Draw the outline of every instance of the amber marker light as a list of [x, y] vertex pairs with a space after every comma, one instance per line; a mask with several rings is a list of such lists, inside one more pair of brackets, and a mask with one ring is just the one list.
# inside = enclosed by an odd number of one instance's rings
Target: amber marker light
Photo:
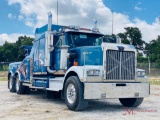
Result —
[[74, 66], [78, 66], [78, 62], [74, 62]]

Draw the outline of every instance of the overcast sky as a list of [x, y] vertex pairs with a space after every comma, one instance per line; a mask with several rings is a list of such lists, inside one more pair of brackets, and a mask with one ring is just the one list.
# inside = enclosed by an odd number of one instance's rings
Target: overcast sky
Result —
[[[160, 36], [160, 23], [159, 19], [160, 15], [160, 0], [59, 0], [59, 24], [64, 25], [79, 25], [77, 26], [92, 28], [94, 25], [92, 21], [93, 19], [97, 19], [98, 23], [97, 26], [103, 34], [111, 34], [112, 30], [112, 13], [113, 15], [113, 30], [114, 34], [121, 33], [119, 32], [124, 32], [124, 27], [137, 27], [141, 30], [144, 41], [148, 42], [151, 40], [156, 39], [159, 34]], [[34, 37], [34, 32], [35, 28], [40, 27], [47, 24], [47, 14], [50, 10], [53, 15], [53, 24], [57, 23], [57, 10], [56, 4], [57, 6], [57, 0], [0, 0], [0, 16], [1, 20], [0, 25], [0, 46], [6, 41], [11, 42], [15, 42], [19, 36], [23, 35], [32, 36]]]

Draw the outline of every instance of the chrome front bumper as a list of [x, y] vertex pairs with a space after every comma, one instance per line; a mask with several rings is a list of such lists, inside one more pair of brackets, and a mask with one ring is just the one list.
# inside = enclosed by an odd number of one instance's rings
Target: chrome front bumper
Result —
[[146, 82], [142, 83], [84, 83], [84, 99], [98, 99], [115, 98], [138, 98], [143, 97], [141, 98], [148, 97], [150, 92], [149, 93], [150, 89], [149, 84], [148, 82], [144, 83]]

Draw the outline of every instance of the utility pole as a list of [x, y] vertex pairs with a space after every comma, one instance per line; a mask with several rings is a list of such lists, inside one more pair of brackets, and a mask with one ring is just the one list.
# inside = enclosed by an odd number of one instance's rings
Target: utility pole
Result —
[[148, 67], [149, 70], [149, 77], [150, 75], [150, 60], [148, 56], [148, 60], [149, 66], [148, 65], [149, 69]]
[[57, 1], [57, 32], [58, 30], [58, 0]]
[[114, 15], [113, 12], [114, 11], [110, 11], [112, 12], [112, 34], [113, 36], [113, 20], [114, 16], [113, 15]]

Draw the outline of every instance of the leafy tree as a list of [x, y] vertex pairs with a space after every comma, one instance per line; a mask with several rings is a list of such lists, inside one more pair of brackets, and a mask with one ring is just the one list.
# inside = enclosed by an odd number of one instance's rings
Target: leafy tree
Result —
[[[17, 41], [16, 44], [16, 45], [18, 49], [18, 55], [20, 55], [24, 54], [24, 49], [23, 51], [22, 46], [27, 45], [32, 46], [32, 42], [34, 39], [30, 37], [24, 36], [20, 36]], [[23, 60], [23, 58], [18, 58], [19, 60]]]
[[2, 57], [1, 62], [7, 62], [16, 61], [17, 59], [17, 57], [14, 57], [18, 55], [17, 50], [17, 49], [14, 43], [11, 43], [5, 42], [2, 48], [1, 47]]
[[8, 62], [19, 61], [20, 59], [19, 60], [18, 55], [22, 54], [23, 52], [24, 51], [20, 48], [24, 45], [32, 45], [33, 38], [32, 38], [25, 36], [20, 36], [16, 42], [17, 43], [11, 43], [5, 42], [3, 46], [0, 46], [0, 57], [1, 55], [0, 60], [0, 62]]
[[123, 44], [130, 44], [129, 40], [128, 40], [126, 35], [124, 34], [126, 33], [119, 33], [118, 35], [121, 39]]
[[0, 54], [1, 58], [0, 56], [0, 61], [3, 61], [3, 55], [4, 57], [3, 50], [3, 46], [0, 46]]
[[140, 52], [137, 50], [141, 50], [144, 51], [145, 40], [144, 42], [142, 39], [141, 31], [136, 27], [128, 27], [123, 29], [125, 29], [125, 32], [123, 33], [119, 33], [118, 36], [122, 39], [122, 43], [126, 44], [130, 44], [134, 45], [138, 52]]
[[137, 62], [140, 63], [148, 63], [148, 59], [146, 55], [144, 58], [143, 53], [138, 53], [137, 56]]
[[157, 36], [159, 37], [155, 40], [150, 41], [147, 45], [146, 43], [146, 47], [145, 50], [148, 57], [149, 55], [149, 57], [152, 63], [153, 62], [159, 62], [160, 64], [160, 36]]

